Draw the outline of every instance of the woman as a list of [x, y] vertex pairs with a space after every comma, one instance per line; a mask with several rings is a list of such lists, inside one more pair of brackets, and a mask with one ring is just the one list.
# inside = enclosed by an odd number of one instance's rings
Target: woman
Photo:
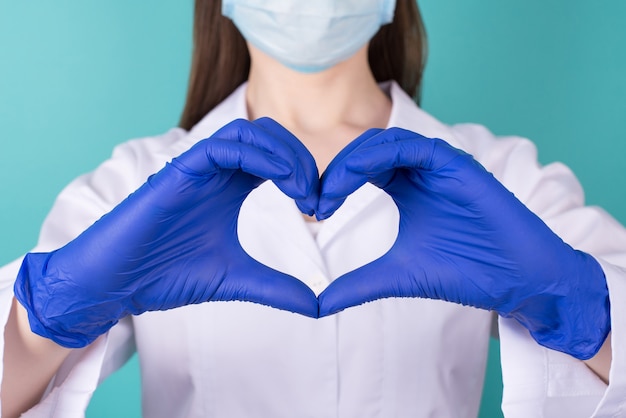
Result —
[[[579, 206], [578, 188], [563, 167], [537, 168], [531, 143], [511, 138], [498, 140], [478, 126], [444, 126], [414, 106], [410, 97], [418, 90], [422, 61], [411, 63], [423, 35], [414, 3], [397, 1], [394, 24], [384, 26], [368, 46], [369, 36], [390, 20], [394, 2], [341, 3], [350, 11], [373, 12], [377, 25], [356, 24], [363, 39], [354, 50], [338, 51], [338, 61], [313, 61], [312, 49], [273, 51], [275, 31], [261, 32], [268, 12], [274, 13], [283, 37], [300, 10], [310, 18], [312, 12], [283, 1], [256, 11], [225, 1], [224, 10], [248, 39], [249, 66], [242, 38], [214, 4], [198, 2], [196, 13], [196, 49], [189, 97], [181, 129], [123, 145], [95, 173], [77, 180], [63, 192], [44, 226], [39, 247], [24, 261], [3, 268], [2, 280], [18, 280], [17, 294], [31, 314], [30, 324], [22, 307], [15, 302], [6, 330], [3, 407], [8, 415], [34, 404], [54, 374], [54, 382], [33, 413], [81, 414], [100, 372], [121, 365], [136, 344], [142, 362], [146, 416], [264, 416], [475, 415], [479, 403], [491, 309], [517, 319], [501, 320], [509, 413], [534, 416], [539, 409], [561, 415], [590, 414], [598, 403], [609, 413], [619, 407], [619, 380], [606, 388], [583, 362], [537, 345], [535, 341], [583, 358], [595, 355], [609, 330], [606, 279], [614, 301], [624, 272], [607, 261], [623, 260], [624, 232], [603, 214]], [[439, 187], [470, 178], [465, 187], [483, 220], [501, 219], [485, 198], [514, 225], [518, 221], [543, 237], [524, 240], [529, 249], [560, 258], [550, 269], [586, 272], [578, 284], [589, 297], [553, 310], [548, 324], [544, 309], [524, 309], [517, 306], [530, 300], [532, 307], [557, 307], [548, 288], [543, 302], [533, 292], [553, 273], [536, 278], [526, 270], [522, 276], [530, 289], [473, 282], [480, 292], [440, 282], [434, 289], [386, 289], [386, 283], [411, 284], [406, 276], [420, 267], [429, 279], [446, 265], [428, 265], [427, 253], [414, 245], [442, 236], [446, 247], [481, 233], [465, 214], [447, 213], [459, 188], [443, 194]], [[422, 296], [427, 298], [383, 299], [316, 320], [254, 304], [203, 302], [210, 300], [249, 300], [315, 317], [319, 313], [316, 296], [334, 279], [386, 253], [390, 247], [410, 250], [406, 265], [399, 264], [396, 249], [364, 270], [344, 276], [320, 296], [320, 313], [330, 314], [345, 307], [386, 296]], [[572, 246], [593, 254], [600, 262], [562, 246], [547, 229], [509, 197], [468, 157], [437, 141], [428, 141], [413, 132], [442, 139], [472, 154]], [[426, 143], [438, 151], [429, 154], [455, 171], [426, 193], [416, 178], [425, 173], [416, 162], [414, 145]], [[586, 334], [562, 329], [572, 308], [577, 314], [591, 308], [597, 322], [576, 331], [599, 330], [583, 354], [572, 341], [546, 341], [541, 325], [548, 326], [547, 338]], [[200, 46], [217, 24], [224, 47]], [[346, 42], [319, 41], [324, 59]], [[208, 76], [201, 63], [217, 63], [227, 76]], [[29, 333], [29, 327], [66, 347], [89, 347], [72, 352]], [[256, 260], [303, 280], [308, 287], [249, 258], [237, 242]], [[194, 147], [142, 185], [148, 176], [197, 143]], [[19, 382], [26, 364], [36, 364], [34, 375]], [[326, 218], [320, 226], [303, 218], [300, 212]], [[588, 363], [600, 375], [606, 374], [608, 362]], [[612, 314], [613, 341], [619, 341], [619, 325]], [[471, 263], [472, 277], [490, 277]], [[199, 280], [185, 281], [196, 268], [204, 274]], [[317, 35], [295, 32], [299, 43]], [[370, 184], [358, 188], [366, 179], [381, 187], [396, 201]], [[463, 240], [445, 234], [447, 230], [464, 232]], [[392, 50], [402, 39], [409, 44], [397, 51]], [[72, 240], [108, 211], [109, 215]], [[388, 148], [398, 140], [409, 148]], [[394, 126], [407, 130], [369, 131]], [[118, 206], [121, 200], [140, 186], [140, 190]], [[477, 194], [473, 185], [490, 185]], [[436, 299], [477, 306], [480, 310]], [[572, 327], [587, 318], [578, 314]], [[317, 171], [327, 173], [317, 184]], [[445, 212], [443, 227], [435, 222]], [[30, 357], [27, 346], [40, 351]], [[620, 369], [618, 356], [610, 367]], [[568, 398], [572, 392], [589, 396]], [[402, 159], [400, 174], [393, 170]], [[465, 162], [458, 168], [451, 160]], [[62, 250], [51, 252], [71, 240]]]

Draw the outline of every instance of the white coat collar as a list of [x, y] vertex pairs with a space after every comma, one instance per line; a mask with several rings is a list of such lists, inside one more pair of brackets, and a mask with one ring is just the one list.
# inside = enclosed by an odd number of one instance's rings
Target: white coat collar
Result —
[[[254, 222], [263, 224], [281, 239], [284, 244], [281, 248], [281, 257], [299, 259], [301, 271], [285, 271], [298, 277], [318, 292], [334, 279], [329, 273], [322, 256], [324, 249], [345, 227], [378, 199], [384, 199], [386, 194], [371, 184], [366, 184], [350, 196], [336, 213], [330, 218], [326, 220], [316, 239], [311, 236], [303, 218], [292, 200], [286, 196], [271, 182], [266, 182], [251, 194], [244, 205], [255, 209]], [[450, 128], [420, 109], [411, 98], [395, 82], [391, 81], [380, 85], [393, 101], [388, 127], [399, 127], [417, 132], [424, 136], [442, 138], [454, 146], [461, 147]], [[188, 149], [201, 139], [209, 137], [220, 128], [235, 119], [240, 118], [248, 119], [246, 100], [247, 83], [244, 83], [193, 127], [186, 136], [171, 146], [167, 151], [170, 156], [176, 156]], [[242, 214], [248, 210], [244, 206]]]
[[[437, 137], [445, 140], [454, 146], [461, 147], [450, 128], [433, 117], [418, 107], [413, 99], [407, 95], [395, 81], [390, 81], [379, 84], [392, 100], [392, 109], [387, 127], [399, 127], [413, 131], [427, 137]], [[181, 140], [176, 142], [169, 150], [175, 156], [183, 152], [200, 140], [210, 136], [223, 126], [235, 119], [241, 118], [248, 119], [248, 115], [246, 103], [246, 96], [247, 82], [241, 85], [229, 96], [198, 122]]]

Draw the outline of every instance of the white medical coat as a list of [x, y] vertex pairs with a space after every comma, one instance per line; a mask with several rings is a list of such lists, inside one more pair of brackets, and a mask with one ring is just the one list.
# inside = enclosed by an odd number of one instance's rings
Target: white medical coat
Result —
[[[490, 313], [441, 301], [418, 299], [386, 299], [352, 308], [333, 316], [317, 320], [250, 303], [238, 302], [212, 302], [127, 318], [87, 348], [76, 350], [60, 369], [42, 400], [25, 417], [82, 417], [96, 384], [121, 365], [137, 349], [141, 363], [143, 410], [145, 417], [426, 417], [472, 417], [477, 415], [485, 370], [490, 324]], [[577, 417], [626, 415], [626, 230], [600, 209], [584, 207], [581, 185], [563, 164], [538, 166], [534, 144], [518, 137], [497, 138], [480, 125], [445, 126], [423, 111], [394, 83], [383, 84], [393, 102], [389, 125], [402, 127], [430, 137], [438, 137], [469, 152], [568, 243], [595, 256], [601, 262], [607, 277], [611, 300], [613, 359], [610, 384], [607, 388], [581, 361], [537, 345], [523, 328], [512, 320], [500, 320], [505, 415], [512, 417]], [[369, 184], [360, 189], [327, 221], [314, 239], [293, 202], [269, 182], [256, 189], [245, 202], [239, 220], [239, 235], [245, 250], [262, 262], [298, 277], [318, 293], [334, 278], [383, 254], [393, 244], [398, 228], [398, 212], [389, 196]], [[36, 251], [48, 251], [63, 245], [116, 205], [168, 161], [235, 118], [247, 117], [244, 84], [188, 132], [177, 127], [160, 136], [131, 141], [116, 147], [112, 157], [93, 172], [76, 179], [59, 196], [43, 226]], [[6, 321], [19, 260], [0, 270], [0, 320]]]

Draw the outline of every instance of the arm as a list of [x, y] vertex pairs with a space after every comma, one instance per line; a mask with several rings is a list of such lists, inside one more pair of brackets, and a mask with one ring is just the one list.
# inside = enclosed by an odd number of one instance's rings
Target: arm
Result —
[[[101, 377], [101, 369], [106, 363], [106, 370], [110, 372], [120, 367], [128, 358], [114, 353], [123, 352], [129, 355], [134, 351], [132, 324], [128, 321], [118, 328], [114, 345], [107, 353], [116, 355], [112, 358], [105, 357], [105, 348], [111, 344], [103, 340], [91, 345], [88, 350], [80, 352], [63, 348], [50, 340], [31, 333], [26, 311], [13, 297], [13, 285], [22, 260], [17, 260], [0, 268], [0, 327], [4, 328], [0, 338], [0, 354], [3, 353], [3, 360], [0, 364], [1, 389], [1, 417], [12, 417], [34, 406], [39, 416], [51, 416], [60, 404], [64, 408], [61, 416], [72, 410], [80, 414]], [[74, 238], [137, 187], [145, 180], [146, 173], [153, 166], [161, 166], [164, 162], [159, 159], [147, 160], [145, 156], [152, 156], [156, 149], [174, 143], [185, 133], [181, 130], [173, 130], [161, 136], [130, 141], [116, 147], [111, 158], [99, 166], [95, 171], [77, 178], [60, 193], [43, 224], [35, 251], [49, 251], [65, 244]], [[75, 387], [81, 387], [81, 396], [76, 395]], [[136, 167], [143, 167], [147, 165], [139, 174]], [[62, 374], [54, 376], [58, 370]], [[48, 387], [53, 380], [55, 385]]]
[[[506, 240], [489, 239], [465, 248], [458, 247], [496, 229], [488, 227], [512, 202], [503, 192], [493, 205], [462, 204], [453, 214], [449, 203], [436, 205], [436, 211], [429, 211], [429, 193], [409, 203], [409, 187], [394, 188], [395, 184], [404, 179], [417, 181], [420, 191], [444, 192], [450, 190], [425, 172], [410, 179], [406, 174], [412, 171], [381, 173], [375, 165], [391, 141], [383, 141], [371, 168], [364, 170], [367, 177], [374, 175], [376, 183], [391, 191], [399, 202], [401, 222], [405, 212], [404, 230], [421, 219], [443, 221], [437, 231], [445, 231], [455, 239], [445, 240], [441, 233], [426, 235], [435, 222], [423, 222], [407, 240], [401, 239], [402, 227], [395, 245], [399, 259], [398, 268], [380, 267], [393, 251], [361, 269], [359, 286], [351, 287], [350, 295], [357, 294], [361, 301], [371, 300], [370, 286], [363, 286], [363, 277], [384, 277], [389, 285], [374, 297], [387, 297], [398, 289], [405, 296], [420, 293], [450, 300], [457, 295], [460, 303], [472, 304], [478, 300], [473, 287], [468, 285], [474, 277], [497, 278], [477, 295], [488, 302], [489, 295], [504, 296], [504, 302], [513, 300], [519, 285], [532, 282], [518, 312], [535, 321], [519, 321], [525, 317], [506, 315], [499, 318], [504, 387], [503, 409], [507, 416], [559, 416], [588, 417], [596, 411], [597, 416], [612, 416], [626, 409], [624, 367], [626, 360], [623, 331], [626, 327], [623, 302], [626, 289], [626, 257], [626, 230], [601, 209], [584, 206], [583, 190], [570, 171], [560, 163], [542, 167], [537, 163], [536, 149], [530, 142], [516, 138], [497, 140], [483, 128], [468, 126], [457, 133], [473, 145], [470, 149], [525, 206], [540, 217], [546, 225], [533, 221], [531, 226], [520, 228], [521, 236], [506, 233]], [[514, 274], [509, 291], [501, 292], [506, 271], [495, 274], [475, 274], [462, 280], [459, 293], [452, 286], [456, 266], [463, 264], [458, 257], [483, 249], [489, 250], [481, 259], [488, 261], [480, 269], [504, 268], [510, 270], [543, 267], [537, 273]], [[334, 281], [320, 296], [320, 315], [346, 305], [341, 287], [350, 281], [352, 272]], [[333, 180], [330, 168], [323, 176], [320, 206], [331, 212], [346, 194], [338, 189], [347, 183]], [[336, 175], [342, 167], [348, 167], [345, 178], [360, 170], [370, 157], [365, 151], [360, 155], [355, 151], [351, 161], [331, 163], [332, 175]], [[532, 260], [519, 263], [502, 262], [499, 258], [507, 248], [512, 255], [522, 250]], [[481, 226], [472, 234], [462, 234], [471, 222], [453, 223], [457, 216], [469, 212], [471, 220], [479, 219]], [[542, 317], [546, 324], [556, 324], [553, 336], [564, 336], [540, 346], [536, 337], [550, 337], [550, 328], [541, 336]], [[577, 250], [571, 262], [566, 260], [571, 252], [547, 232], [545, 225]], [[516, 225], [522, 211], [508, 210], [503, 229]], [[402, 150], [388, 161], [400, 162], [407, 156], [421, 157], [420, 150]], [[478, 179], [468, 183], [459, 178], [459, 195], [481, 183]], [[443, 179], [461, 160], [452, 159], [438, 172]], [[557, 288], [545, 289], [545, 285], [556, 279], [561, 268], [566, 270], [559, 280], [562, 293]], [[402, 268], [417, 259], [408, 281], [402, 281]], [[427, 270], [435, 261], [457, 257], [450, 263], [438, 264], [434, 270]], [[555, 314], [537, 315], [542, 308], [555, 308]], [[543, 238], [530, 245], [522, 246], [542, 231]], [[478, 203], [490, 195], [486, 187], [477, 197]], [[608, 387], [599, 376], [606, 378], [610, 367], [610, 383]], [[584, 335], [591, 336], [599, 330], [600, 334], [586, 341], [580, 338]], [[478, 215], [498, 210], [486, 219]], [[610, 340], [606, 337], [608, 323], [612, 332]], [[556, 351], [553, 343], [560, 344], [563, 352]], [[556, 256], [545, 257], [547, 251], [555, 251]], [[504, 306], [493, 298], [495, 308]], [[419, 208], [419, 216], [409, 216]], [[606, 356], [612, 343], [612, 356]], [[431, 164], [434, 159], [426, 158], [426, 163]], [[549, 296], [554, 289], [556, 298]], [[362, 272], [369, 268], [371, 275]], [[495, 242], [497, 249], [490, 251]], [[462, 267], [461, 272], [471, 271]], [[431, 198], [433, 206], [438, 202]]]
[[50, 340], [31, 333], [25, 309], [13, 299], [8, 321], [5, 328], [5, 345], [3, 362], [4, 362], [1, 391], [2, 395], [2, 417], [16, 417], [36, 404], [42, 396], [50, 381], [71, 350], [60, 346]]
[[332, 161], [323, 177], [318, 215], [323, 218], [331, 214], [349, 194], [368, 181], [385, 190], [395, 201], [400, 213], [400, 230], [394, 246], [382, 257], [335, 280], [320, 296], [320, 316], [334, 313], [347, 307], [384, 297], [421, 297], [444, 300], [498, 312], [501, 316], [513, 318], [524, 326], [539, 344], [584, 360], [593, 357], [604, 342], [610, 329], [608, 291], [603, 269], [593, 257], [566, 244], [537, 216], [469, 155], [438, 139], [425, 138], [411, 131], [393, 128], [384, 131], [367, 133], [349, 150]]
[[612, 360], [611, 337], [610, 333], [603, 345], [595, 356], [590, 359], [585, 361], [585, 363], [596, 375], [602, 379], [604, 383], [609, 383], [609, 373], [611, 366]]
[[512, 191], [556, 233], [572, 246], [590, 254], [600, 262], [606, 278], [611, 304], [611, 332], [596, 355], [590, 359], [581, 362], [536, 346], [510, 321], [500, 319], [501, 350], [504, 382], [504, 408], [508, 416], [529, 416], [536, 413], [536, 408], [542, 408], [546, 416], [552, 416], [544, 411], [559, 411], [560, 415], [577, 416], [590, 416], [597, 405], [602, 411], [601, 416], [613, 414], [619, 410], [624, 391], [622, 344], [624, 287], [626, 276], [626, 229], [600, 208], [585, 206], [583, 188], [568, 168], [558, 163], [542, 166], [538, 165], [536, 148], [529, 141], [514, 137], [495, 139], [491, 133], [476, 125], [463, 125], [456, 128], [459, 134], [480, 145], [480, 160]]
[[[102, 347], [96, 349], [97, 355], [82, 353], [67, 366], [72, 368], [78, 364], [89, 364], [64, 382], [54, 378], [56, 373], [73, 350], [64, 348], [50, 340], [39, 336], [31, 332], [26, 310], [14, 298], [13, 285], [22, 260], [16, 261], [0, 268], [0, 323], [5, 327], [0, 339], [0, 349], [3, 353], [3, 360], [0, 364], [1, 390], [1, 417], [15, 417], [43, 401], [42, 397], [51, 381], [55, 379], [55, 386], [59, 386], [54, 397], [45, 402], [52, 404], [72, 404], [76, 401], [65, 402], [67, 395], [76, 398], [67, 388], [77, 384], [95, 386], [103, 360]], [[77, 178], [60, 193], [42, 227], [35, 251], [49, 251], [65, 244], [79, 234], [127, 194], [137, 181], [128, 174], [138, 164], [133, 145], [129, 143], [116, 147], [112, 158], [106, 161], [95, 171]], [[37, 412], [43, 416], [50, 415], [55, 407], [41, 405]], [[132, 343], [131, 334], [123, 343]], [[85, 396], [90, 396], [90, 391], [85, 390]]]

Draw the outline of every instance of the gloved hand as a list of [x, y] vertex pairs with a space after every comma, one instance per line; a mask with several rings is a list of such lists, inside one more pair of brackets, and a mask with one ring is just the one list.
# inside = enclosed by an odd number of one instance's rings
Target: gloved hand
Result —
[[594, 258], [567, 245], [488, 172], [469, 155], [450, 146], [442, 140], [426, 138], [412, 132], [393, 128], [384, 131], [374, 130], [366, 132], [335, 158], [322, 177], [321, 194], [317, 216], [322, 219], [331, 215], [349, 195], [366, 182], [370, 182], [386, 191], [396, 203], [400, 216], [398, 237], [391, 249], [380, 258], [335, 280], [320, 296], [320, 316], [329, 315], [351, 306], [385, 297], [421, 297], [443, 300], [495, 311], [505, 317], [513, 317], [528, 329], [538, 344], [584, 359], [592, 357], [601, 346], [610, 329], [608, 293], [602, 269]]
[[241, 204], [250, 192], [267, 179], [273, 180], [284, 193], [295, 199], [303, 212], [312, 214], [317, 202], [319, 178], [313, 157], [294, 136], [269, 118], [254, 121], [236, 120], [176, 158], [110, 212], [65, 246], [50, 253], [34, 253], [26, 255], [15, 286], [15, 295], [27, 310], [32, 331], [64, 346], [76, 348], [87, 345], [126, 315], [173, 308], [208, 301], [250, 301], [314, 317], [318, 315], [318, 304], [314, 293], [301, 281], [263, 265], [250, 257], [240, 246], [237, 235], [237, 221]]

